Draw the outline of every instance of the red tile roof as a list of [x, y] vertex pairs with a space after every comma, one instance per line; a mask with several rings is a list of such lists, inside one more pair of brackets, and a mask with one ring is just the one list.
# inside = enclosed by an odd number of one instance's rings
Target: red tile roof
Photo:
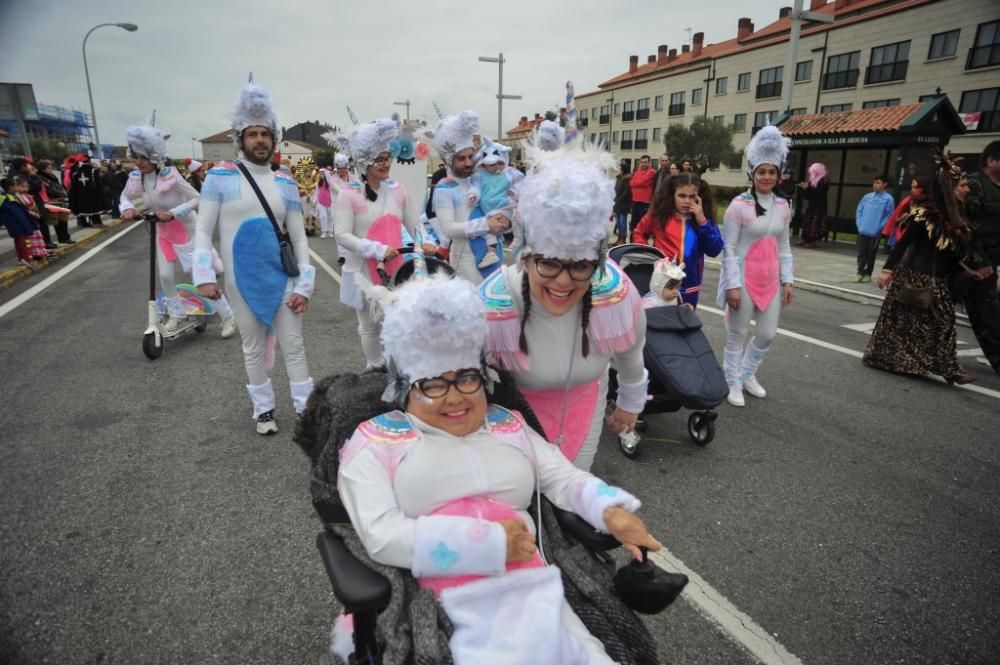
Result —
[[781, 132], [787, 136], [796, 136], [899, 131], [902, 124], [924, 104], [914, 103], [905, 105], [820, 114], [811, 114], [793, 115], [780, 125]]
[[[577, 96], [582, 97], [600, 92], [604, 89], [642, 79], [650, 79], [670, 76], [701, 67], [707, 67], [713, 59], [788, 41], [791, 22], [789, 17], [781, 18], [741, 39], [735, 38], [715, 44], [707, 44], [696, 57], [693, 51], [678, 53], [675, 58], [663, 62], [641, 63], [634, 72], [625, 72], [598, 85], [599, 90]], [[816, 11], [837, 16], [837, 21], [832, 24], [803, 24], [801, 35], [806, 36], [924, 5], [935, 0], [904, 0], [897, 2], [890, 0], [853, 0], [838, 9], [835, 2], [831, 2]]]

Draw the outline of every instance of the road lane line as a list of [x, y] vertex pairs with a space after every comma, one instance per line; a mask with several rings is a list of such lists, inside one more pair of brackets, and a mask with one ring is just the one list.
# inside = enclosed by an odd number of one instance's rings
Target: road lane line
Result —
[[701, 614], [710, 621], [716, 624], [733, 639], [742, 645], [763, 665], [802, 665], [802, 661], [791, 653], [768, 632], [740, 610], [677, 557], [664, 548], [657, 552], [650, 552], [649, 557], [653, 562], [664, 570], [683, 573], [690, 579], [683, 593], [683, 597]]
[[[781, 328], [777, 328], [777, 333], [810, 344], [859, 359], [863, 357], [862, 352]], [[1000, 392], [971, 384], [952, 386], [956, 388], [965, 390], [1000, 400]], [[724, 317], [724, 311], [705, 305], [700, 305], [697, 311], [704, 311]], [[923, 378], [943, 383], [947, 383], [942, 377], [923, 374]]]
[[335, 280], [338, 284], [342, 284], [342, 280], [340, 275], [312, 249], [310, 249], [309, 253], [316, 263]]
[[46, 278], [9, 301], [0, 306], [0, 318], [11, 312], [63, 278], [87, 261], [95, 256], [104, 248], [122, 237], [136, 228], [143, 226], [142, 224], [133, 224], [107, 239], [100, 244], [92, 248], [61, 270]]

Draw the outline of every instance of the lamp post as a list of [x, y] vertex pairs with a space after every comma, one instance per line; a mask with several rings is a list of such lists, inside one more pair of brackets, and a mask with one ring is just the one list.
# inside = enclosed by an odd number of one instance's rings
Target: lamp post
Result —
[[117, 26], [130, 32], [134, 32], [138, 29], [137, 25], [129, 23], [103, 23], [95, 26], [87, 32], [83, 41], [82, 49], [84, 66], [91, 111], [91, 119], [94, 125], [95, 143], [97, 151], [97, 157], [99, 160], [103, 158], [103, 152], [100, 141], [89, 75], [89, 71], [87, 63], [86, 50], [87, 39], [96, 29], [107, 26]]
[[[790, 18], [791, 25], [790, 30], [789, 49], [788, 58], [783, 77], [783, 109], [786, 113], [791, 109], [792, 95], [792, 87], [794, 83], [794, 75], [797, 65], [797, 57], [801, 26], [802, 21], [806, 20], [821, 23], [830, 23], [834, 21], [834, 16], [813, 11], [803, 11], [803, 0], [795, 0], [793, 9]], [[822, 79], [818, 83], [818, 88], [822, 90]]]
[[498, 109], [497, 130], [496, 141], [502, 140], [502, 103], [504, 99], [520, 100], [523, 97], [519, 95], [503, 95], [503, 65], [505, 60], [501, 51], [496, 58], [481, 56], [477, 58], [481, 62], [497, 63], [499, 71], [499, 79], [497, 99], [498, 99]]
[[191, 155], [192, 159], [195, 159], [196, 155], [195, 156], [195, 151], [196, 139], [192, 137], [191, 140], [192, 148]]
[[406, 106], [406, 121], [409, 121], [410, 113], [410, 106], [411, 104], [409, 98], [404, 101], [398, 101], [394, 102], [394, 105], [402, 106]]

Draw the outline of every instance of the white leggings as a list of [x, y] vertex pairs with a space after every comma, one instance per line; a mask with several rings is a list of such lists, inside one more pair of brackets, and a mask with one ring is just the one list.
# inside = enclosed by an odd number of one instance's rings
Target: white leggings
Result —
[[384, 365], [383, 351], [380, 339], [381, 324], [371, 320], [371, 304], [365, 299], [362, 310], [355, 310], [358, 318], [358, 330], [362, 348], [366, 363], [366, 369]]
[[[738, 379], [742, 378], [736, 375], [742, 362], [744, 371], [755, 372], [762, 359], [763, 353], [768, 350], [776, 335], [781, 309], [782, 290], [780, 286], [769, 306], [762, 311], [755, 307], [746, 289], [741, 287], [741, 307], [735, 311], [727, 305], [725, 320], [727, 332], [724, 355], [724, 369], [731, 386]], [[751, 318], [755, 319], [756, 323], [755, 335], [751, 340], [746, 351], [752, 357], [744, 359], [744, 342], [748, 332]]]
[[[250, 385], [255, 386], [268, 382], [268, 374], [265, 364], [265, 351], [267, 328], [256, 317], [242, 298], [237, 289], [230, 290], [230, 303], [236, 318], [241, 337], [246, 371]], [[302, 333], [302, 316], [291, 311], [286, 302], [290, 294], [286, 292], [278, 311], [272, 321], [272, 329], [283, 354], [289, 381], [293, 383], [299, 383], [309, 379], [309, 372], [305, 354]]]
[[331, 208], [316, 204], [316, 210], [317, 216], [321, 229], [321, 233], [328, 233], [332, 234], [334, 232], [332, 210]]

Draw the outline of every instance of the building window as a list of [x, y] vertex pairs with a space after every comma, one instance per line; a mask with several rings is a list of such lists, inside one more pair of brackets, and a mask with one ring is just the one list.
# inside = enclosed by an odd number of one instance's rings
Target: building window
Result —
[[608, 147], [607, 145], [608, 137], [608, 133], [606, 132], [601, 132], [599, 135], [599, 141], [601, 145]]
[[747, 114], [743, 113], [734, 115], [733, 130], [736, 131], [746, 131], [746, 126]]
[[716, 79], [715, 94], [720, 95], [726, 94], [727, 90], [728, 77], [721, 77]]
[[636, 120], [644, 120], [649, 118], [649, 98], [638, 99], [637, 105], [636, 116]]
[[616, 145], [620, 144], [619, 143], [619, 137], [620, 133], [618, 131], [614, 131], [612, 137], [612, 143]]
[[713, 121], [720, 124], [724, 124], [724, 115], [717, 115], [712, 117]]
[[683, 91], [670, 94], [670, 103], [668, 107], [668, 116], [677, 116], [684, 115], [685, 111], [685, 104], [684, 102], [685, 94]]
[[610, 120], [610, 105], [602, 105], [600, 108], [600, 113], [599, 124], [608, 124]]
[[623, 130], [621, 134], [621, 138], [620, 147], [622, 150], [633, 149], [632, 133], [633, 134], [632, 130]]
[[856, 85], [859, 72], [859, 64], [860, 50], [848, 53], [828, 57], [826, 73], [824, 74], [822, 87], [824, 90], [851, 87]]
[[700, 105], [702, 102], [702, 94], [703, 90], [701, 88], [697, 88], [692, 90], [692, 94], [691, 99], [692, 106]]
[[597, 107], [595, 107], [591, 109], [591, 119], [595, 119], [597, 116]]
[[620, 113], [620, 103], [615, 103], [614, 105], [614, 109], [613, 114], [617, 117]]
[[779, 66], [760, 70], [759, 77], [759, 82], [756, 91], [756, 98], [759, 99], [776, 97], [780, 97], [782, 92], [783, 66]]
[[812, 68], [812, 60], [808, 61], [800, 62], [796, 64], [795, 78], [795, 82], [811, 80]]
[[657, 95], [654, 99], [654, 111], [663, 111], [664, 107], [664, 95]]
[[648, 148], [648, 129], [636, 129], [634, 149], [639, 150], [644, 150]]
[[584, 113], [577, 119], [577, 126], [580, 128], [585, 128], [588, 126], [589, 122], [587, 115]]
[[908, 64], [910, 41], [906, 41], [873, 48], [871, 52], [870, 63], [866, 70], [865, 84], [871, 84], [905, 80]]
[[991, 88], [963, 92], [959, 108], [959, 112], [963, 114], [975, 113], [979, 114], [978, 122], [973, 126], [976, 128], [970, 128], [969, 120], [975, 120], [966, 116], [968, 132], [995, 132], [1000, 131], [1000, 88]]
[[652, 139], [654, 142], [658, 142], [662, 140], [662, 128], [653, 128]]
[[807, 109], [804, 107], [799, 107], [790, 109], [790, 115], [803, 115], [807, 113]]
[[749, 90], [750, 86], [750, 79], [751, 75], [749, 71], [746, 73], [742, 73], [738, 75], [737, 91], [745, 91]]
[[935, 93], [931, 93], [933, 94], [922, 95], [918, 97], [918, 102], [923, 103], [932, 100], [936, 99], [941, 96]]
[[590, 141], [593, 142], [596, 140], [597, 136], [597, 134], [595, 133], [591, 133], [590, 136]]
[[928, 55], [928, 60], [954, 56], [957, 50], [957, 46], [960, 30], [953, 30], [947, 32], [939, 33], [932, 35]]
[[853, 107], [853, 103], [844, 103], [840, 104], [834, 104], [821, 106], [820, 112], [823, 113], [842, 112], [846, 112], [851, 111]]
[[635, 101], [629, 101], [624, 103], [621, 117], [622, 121], [633, 121], [635, 118]]
[[898, 106], [900, 103], [900, 98], [891, 98], [893, 99], [876, 100], [863, 102], [862, 107], [863, 109], [876, 108], [881, 108], [894, 106]]
[[1000, 64], [1000, 21], [979, 24], [974, 45], [969, 51], [966, 66], [967, 70], [992, 66]]
[[761, 128], [770, 124], [772, 120], [778, 116], [778, 110], [772, 110], [770, 111], [756, 112], [755, 115], [753, 130], [755, 132]]

